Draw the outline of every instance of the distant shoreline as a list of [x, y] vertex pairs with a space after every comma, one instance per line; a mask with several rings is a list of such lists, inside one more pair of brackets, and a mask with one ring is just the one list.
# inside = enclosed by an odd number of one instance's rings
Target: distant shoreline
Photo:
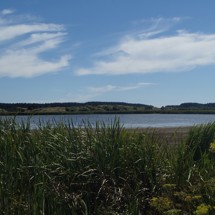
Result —
[[68, 102], [66, 103], [0, 103], [0, 115], [74, 115], [81, 114], [79, 115], [94, 114], [215, 114], [215, 103], [202, 104], [196, 103], [183, 103], [179, 105], [171, 105], [160, 107], [162, 108], [155, 107], [151, 105], [120, 102], [94, 102], [78, 103]]
[[107, 114], [129, 114], [127, 115], [134, 114], [215, 114], [215, 111], [213, 110], [209, 111], [209, 110], [196, 111], [191, 110], [187, 111], [152, 111], [134, 112], [114, 112], [110, 111], [104, 112], [4, 112], [0, 113], [0, 116], [14, 116], [21, 115], [25, 116], [40, 115], [95, 115], [99, 114], [103, 115]]

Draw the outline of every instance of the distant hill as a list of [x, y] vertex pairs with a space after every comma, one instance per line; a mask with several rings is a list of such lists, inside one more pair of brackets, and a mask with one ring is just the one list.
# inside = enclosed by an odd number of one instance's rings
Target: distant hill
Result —
[[199, 103], [183, 103], [179, 105], [173, 105], [165, 106], [165, 109], [172, 109], [185, 110], [189, 109], [198, 110], [204, 110], [215, 109], [215, 103], [209, 103], [205, 104]]
[[155, 109], [152, 105], [138, 104], [134, 104], [122, 102], [93, 102], [79, 103], [70, 102], [66, 103], [0, 103], [0, 114], [75, 114], [82, 113], [80, 114], [101, 113], [140, 113], [153, 110]]
[[123, 113], [127, 114], [132, 113], [164, 113], [168, 114], [175, 113], [181, 114], [179, 113], [201, 113], [205, 114], [208, 113], [215, 114], [215, 103], [209, 103], [205, 104], [197, 103], [183, 103], [179, 105], [169, 105], [158, 108], [151, 105], [120, 102], [105, 102], [93, 101], [95, 102], [78, 103], [74, 102], [58, 103], [0, 103], [0, 115], [14, 115], [25, 114], [29, 115], [42, 114], [110, 114], [118, 114]]

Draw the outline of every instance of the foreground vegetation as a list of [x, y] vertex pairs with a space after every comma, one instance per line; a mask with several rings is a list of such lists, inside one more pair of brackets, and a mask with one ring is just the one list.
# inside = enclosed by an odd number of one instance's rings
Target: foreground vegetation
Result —
[[204, 125], [192, 128], [186, 139], [179, 144], [170, 144], [167, 139], [152, 132], [153, 131], [143, 132], [123, 129], [117, 120], [109, 126], [99, 122], [94, 126], [86, 122], [84, 127], [74, 127], [71, 121], [68, 125], [59, 124], [55, 126], [51, 123], [39, 125], [37, 130], [31, 130], [29, 123], [16, 124], [15, 119], [0, 120], [0, 214], [103, 214], [184, 214], [215, 214], [215, 124]]

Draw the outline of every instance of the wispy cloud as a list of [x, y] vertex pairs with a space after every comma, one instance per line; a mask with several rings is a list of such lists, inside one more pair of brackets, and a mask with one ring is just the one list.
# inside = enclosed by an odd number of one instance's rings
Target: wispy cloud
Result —
[[[62, 56], [57, 56], [52, 60], [48, 57], [47, 53], [53, 49], [59, 49], [61, 44], [65, 41], [65, 38], [67, 34], [64, 26], [62, 25], [50, 23], [32, 22], [32, 24], [26, 15], [26, 23], [23, 18], [21, 23], [17, 23], [17, 21], [14, 16], [10, 18], [10, 14], [15, 12], [7, 9], [0, 12], [0, 45], [1, 49], [0, 54], [0, 76], [15, 77], [31, 77], [47, 73], [57, 72], [68, 66], [71, 56], [66, 54]], [[47, 57], [40, 57], [46, 52]], [[3, 15], [7, 15], [6, 17]], [[56, 61], [56, 57], [58, 58]]]
[[14, 13], [15, 11], [11, 9], [2, 9], [4, 10], [0, 11], [0, 14], [3, 15], [8, 15]]
[[[205, 66], [215, 64], [215, 34], [208, 34], [196, 32], [195, 33], [178, 30], [174, 33], [166, 32], [166, 34], [159, 34], [165, 31], [175, 22], [180, 21], [180, 18], [173, 18], [172, 23], [169, 19], [165, 24], [164, 20], [157, 20], [153, 26], [146, 31], [141, 33], [126, 35], [119, 40], [119, 43], [100, 52], [99, 56], [92, 62], [92, 66], [87, 68], [81, 68], [76, 71], [78, 75], [100, 74], [111, 75], [119, 75], [139, 73], [142, 74], [160, 72], [171, 72], [189, 70], [201, 66]], [[162, 25], [158, 24], [162, 21]]]
[[106, 93], [114, 91], [126, 91], [133, 90], [141, 88], [148, 86], [155, 85], [152, 83], [138, 83], [136, 84], [132, 84], [124, 86], [107, 85], [100, 87], [90, 87], [88, 88], [91, 93], [103, 94]]
[[156, 85], [155, 83], [146, 83], [140, 82], [140, 83], [124, 85], [124, 86], [117, 85], [113, 85], [95, 86], [88, 87], [84, 89], [82, 89], [82, 92], [78, 94], [76, 93], [75, 95], [71, 94], [68, 94], [64, 100], [64, 101], [68, 101], [68, 99], [71, 99], [72, 101], [79, 102], [84, 102], [88, 101], [93, 100], [105, 94], [112, 93], [122, 93], [128, 91], [134, 90], [151, 86]]
[[139, 38], [146, 38], [154, 36], [162, 33], [169, 30], [172, 27], [177, 24], [181, 22], [187, 18], [183, 17], [178, 17], [168, 18], [158, 17], [160, 18], [156, 18], [144, 19], [133, 22], [133, 25], [136, 26], [140, 26], [139, 29], [141, 29], [137, 32], [134, 32], [134, 33], [130, 35], [136, 36]]
[[145, 26], [149, 26], [148, 27], [147, 29], [162, 28], [166, 28], [166, 29], [173, 26], [174, 25], [178, 23], [183, 21], [189, 17], [175, 17], [167, 18], [161, 17], [155, 18], [154, 17], [150, 18], [137, 20], [132, 22], [133, 25], [145, 24], [144, 28]]

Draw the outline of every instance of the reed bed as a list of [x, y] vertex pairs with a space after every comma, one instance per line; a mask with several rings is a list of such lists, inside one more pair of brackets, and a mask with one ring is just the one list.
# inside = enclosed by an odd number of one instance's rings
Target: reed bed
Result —
[[74, 126], [72, 122], [64, 124], [41, 123], [37, 130], [31, 130], [29, 122], [19, 124], [13, 119], [0, 120], [0, 214], [61, 214], [70, 214], [74, 215], [89, 214], [174, 214], [215, 214], [215, 123], [195, 127], [191, 130], [187, 138], [176, 145], [171, 144], [164, 138], [152, 132], [143, 132], [127, 130], [121, 126], [117, 119], [109, 125], [99, 122], [93, 126], [87, 122], [81, 127]]

